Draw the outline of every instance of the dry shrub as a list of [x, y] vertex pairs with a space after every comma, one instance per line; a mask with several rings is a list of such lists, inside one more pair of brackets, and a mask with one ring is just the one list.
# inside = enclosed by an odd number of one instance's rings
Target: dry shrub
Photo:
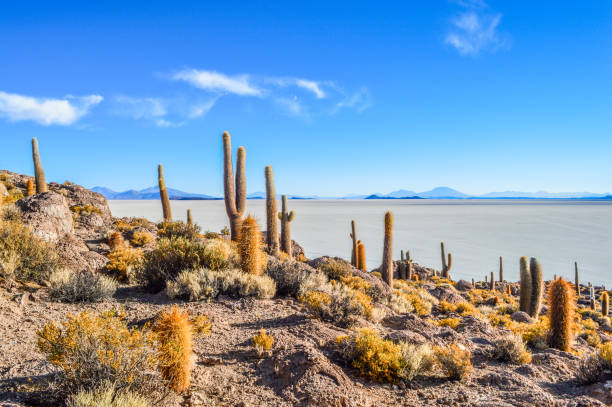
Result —
[[167, 294], [170, 298], [178, 298], [191, 301], [208, 300], [217, 297], [220, 293], [234, 297], [245, 297], [270, 298], [274, 297], [276, 290], [274, 281], [269, 277], [265, 275], [260, 276], [244, 273], [239, 270], [231, 270], [217, 271], [206, 269], [201, 269], [197, 270], [186, 270], [182, 272], [173, 280], [168, 281], [166, 290]]
[[602, 358], [600, 353], [594, 353], [585, 358], [581, 359], [576, 376], [576, 378], [581, 384], [586, 385], [595, 383], [599, 381], [601, 377], [602, 372], [606, 367], [606, 362]]
[[526, 349], [525, 344], [520, 336], [516, 335], [510, 335], [508, 337], [496, 340], [493, 345], [493, 350], [492, 357], [497, 360], [519, 365], [529, 363], [531, 362], [531, 354]]
[[141, 250], [132, 248], [125, 245], [122, 245], [108, 254], [109, 260], [105, 267], [107, 271], [113, 275], [120, 281], [129, 281], [133, 280], [137, 269], [141, 266], [143, 259], [143, 254]]
[[438, 364], [447, 377], [454, 380], [460, 380], [468, 376], [473, 367], [471, 363], [471, 352], [462, 345], [453, 342], [448, 348], [440, 347], [435, 347], [434, 350]]
[[107, 384], [93, 390], [82, 390], [68, 397], [66, 401], [66, 407], [149, 407], [151, 403], [145, 398], [137, 393], [126, 391], [117, 391], [112, 384]]
[[51, 246], [34, 236], [30, 229], [19, 220], [0, 220], [0, 260], [4, 263], [7, 270], [8, 277], [18, 280], [41, 282], [48, 278], [49, 274], [58, 267], [58, 258]]
[[262, 327], [259, 333], [252, 338], [253, 345], [258, 355], [262, 355], [266, 351], [270, 350], [274, 343], [274, 338], [266, 333], [265, 329]]
[[134, 231], [131, 241], [131, 243], [135, 246], [141, 247], [146, 246], [154, 242], [155, 242], [155, 238], [151, 233], [142, 231], [136, 231], [135, 233]]
[[96, 214], [101, 215], [102, 213], [100, 209], [95, 206], [91, 205], [74, 205], [70, 207], [70, 208], [73, 213], [78, 216], [88, 216], [92, 214]]
[[117, 288], [117, 284], [114, 279], [98, 274], [94, 274], [88, 271], [74, 272], [62, 269], [53, 272], [49, 277], [50, 289], [50, 295], [53, 299], [64, 302], [99, 302], [104, 300], [113, 296]]
[[194, 334], [205, 336], [211, 334], [212, 324], [209, 318], [205, 315], [199, 315], [192, 318], [191, 322], [193, 329]]
[[421, 316], [425, 316], [430, 314], [434, 306], [438, 305], [439, 301], [425, 290], [414, 286], [414, 283], [407, 282], [402, 280], [394, 280], [394, 292], [397, 296], [401, 296], [411, 303], [416, 313]]
[[156, 351], [155, 335], [146, 326], [142, 329], [128, 327], [125, 321], [125, 314], [114, 309], [96, 315], [89, 311], [85, 311], [77, 315], [68, 315], [68, 319], [59, 326], [52, 322], [37, 332], [38, 340], [38, 347], [52, 364], [60, 369], [60, 378], [63, 390], [70, 394], [82, 390], [95, 390], [102, 383], [113, 383], [116, 389], [135, 392], [147, 396], [158, 395], [162, 382], [156, 367]]
[[458, 318], [444, 318], [434, 322], [436, 325], [442, 327], [448, 327], [454, 330], [456, 330], [462, 321]]
[[330, 258], [325, 261], [320, 263], [317, 268], [328, 276], [329, 279], [334, 279], [339, 280], [343, 277], [348, 277], [352, 275], [352, 267], [350, 263], [346, 261], [341, 259], [336, 259]]
[[400, 344], [402, 356], [404, 363], [404, 367], [402, 375], [405, 379], [410, 380], [423, 373], [429, 372], [435, 364], [436, 358], [432, 348], [427, 344], [416, 345], [402, 343], [404, 344]]
[[153, 330], [157, 335], [159, 343], [158, 358], [158, 364], [163, 377], [169, 384], [170, 388], [177, 392], [185, 391], [189, 387], [190, 381], [192, 349], [192, 339], [193, 333], [191, 324], [188, 313], [181, 311], [177, 306], [173, 306], [170, 310], [161, 311], [157, 317], [153, 326]]
[[237, 251], [234, 243], [230, 240], [220, 238], [218, 239], [209, 239], [204, 244], [204, 251], [203, 266], [212, 270], [219, 270], [231, 268], [237, 263]]
[[158, 224], [158, 236], [164, 238], [174, 238], [179, 237], [184, 238], [190, 240], [194, 240], [200, 237], [201, 229], [197, 224], [188, 224], [182, 221], [166, 221]]
[[298, 300], [306, 305], [310, 311], [318, 318], [342, 327], [347, 327], [356, 322], [358, 316], [369, 317], [372, 310], [371, 299], [366, 295], [345, 285], [329, 283], [322, 285], [315, 289], [307, 291], [304, 295], [299, 295]]
[[283, 261], [272, 259], [268, 265], [267, 274], [275, 281], [278, 295], [284, 295], [297, 297], [305, 294], [306, 291], [314, 289], [328, 282], [326, 276], [320, 272], [314, 272], [304, 266], [302, 263], [292, 260]]
[[148, 229], [150, 224], [148, 220], [144, 218], [130, 217], [132, 218], [123, 218], [119, 219], [114, 222], [115, 226], [119, 231], [124, 232], [128, 232], [133, 230], [138, 227]]
[[391, 308], [394, 312], [402, 314], [403, 313], [409, 313], [414, 312], [415, 309], [411, 302], [405, 296], [401, 295], [394, 291], [391, 295], [386, 298], [383, 298], [382, 303], [383, 304]]

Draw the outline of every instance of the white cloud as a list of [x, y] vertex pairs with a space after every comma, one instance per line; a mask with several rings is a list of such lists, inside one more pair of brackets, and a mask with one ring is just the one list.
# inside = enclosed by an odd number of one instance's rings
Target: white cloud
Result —
[[365, 110], [372, 106], [371, 96], [368, 89], [363, 87], [354, 93], [345, 97], [344, 99], [337, 103], [330, 113], [334, 114], [342, 108], [350, 108], [355, 109], [358, 113], [362, 113]]
[[191, 106], [191, 107], [189, 115], [190, 118], [196, 118], [201, 117], [207, 114], [209, 110], [213, 107], [216, 102], [217, 99], [213, 99], [209, 101], [204, 103], [198, 104]]
[[296, 82], [297, 86], [308, 90], [314, 93], [318, 99], [321, 99], [325, 97], [325, 93], [324, 92], [321, 88], [319, 83], [314, 81], [302, 79], [297, 79]]
[[192, 69], [180, 71], [172, 75], [172, 79], [185, 81], [198, 88], [214, 92], [230, 93], [242, 96], [256, 96], [261, 94], [261, 91], [252, 85], [249, 81], [249, 75], [243, 75], [229, 76], [217, 72], [201, 70]]
[[71, 125], [77, 121], [88, 112], [91, 107], [100, 103], [104, 98], [99, 95], [92, 95], [81, 97], [76, 97], [69, 95], [62, 99], [50, 99], [38, 98], [8, 93], [0, 91], [0, 116], [5, 118], [10, 121], [23, 121], [30, 120], [46, 126], [51, 125]]
[[266, 77], [262, 79], [263, 83], [273, 85], [279, 87], [286, 87], [295, 86], [307, 90], [315, 95], [317, 99], [322, 99], [326, 97], [326, 92], [322, 89], [323, 85], [322, 83], [317, 81], [306, 79], [297, 78], [289, 77]]
[[137, 98], [123, 95], [115, 97], [115, 100], [119, 106], [117, 112], [123, 115], [131, 117], [135, 119], [147, 119], [165, 116], [167, 114], [167, 110], [165, 106], [165, 102], [158, 98]]
[[287, 98], [281, 97], [276, 99], [276, 102], [282, 106], [287, 110], [290, 115], [295, 116], [301, 116], [306, 114], [303, 107], [298, 98], [295, 96], [291, 98]]

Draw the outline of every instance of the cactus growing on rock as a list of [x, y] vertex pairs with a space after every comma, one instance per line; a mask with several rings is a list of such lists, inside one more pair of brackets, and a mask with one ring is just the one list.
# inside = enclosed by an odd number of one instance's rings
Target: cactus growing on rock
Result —
[[547, 340], [549, 346], [566, 352], [570, 350], [571, 339], [573, 328], [573, 321], [576, 304], [575, 302], [574, 291], [570, 284], [561, 278], [551, 282], [548, 292], [549, 304], [548, 312], [550, 321], [550, 328]]
[[32, 138], [32, 150], [34, 169], [35, 173], [36, 187], [36, 193], [38, 194], [48, 192], [48, 186], [46, 182], [45, 174], [43, 169], [39, 153], [38, 142], [36, 138]]
[[158, 179], [160, 198], [162, 205], [163, 214], [163, 218], [164, 222], [172, 221], [172, 216], [170, 203], [168, 193], [166, 188], [163, 170], [163, 167], [160, 163], [158, 166]]
[[519, 310], [524, 312], [530, 315], [530, 308], [531, 292], [532, 284], [531, 275], [526, 257], [520, 257], [520, 291]]
[[262, 238], [257, 222], [253, 216], [249, 215], [241, 222], [241, 230], [240, 234], [241, 238], [238, 244], [239, 248], [240, 261], [241, 269], [246, 273], [257, 275], [263, 274], [263, 265]]
[[246, 153], [244, 147], [239, 147], [237, 151], [237, 158], [235, 184], [236, 188], [234, 190], [234, 177], [233, 164], [231, 154], [231, 137], [228, 132], [223, 132], [223, 142], [224, 174], [224, 199], [227, 213], [230, 223], [231, 235], [231, 239], [236, 242], [240, 242], [240, 235], [242, 219], [246, 206], [246, 192], [245, 163]]
[[265, 169], [266, 191], [266, 216], [267, 224], [266, 241], [268, 248], [270, 254], [278, 257], [280, 254], [280, 246], [278, 230], [277, 213], [277, 204], [273, 171], [271, 166], [266, 166]]
[[393, 217], [391, 212], [387, 211], [384, 218], [384, 237], [383, 256], [381, 270], [381, 274], [385, 282], [391, 287], [393, 287], [393, 276], [394, 268], [393, 270], [392, 249], [393, 227]]
[[538, 318], [540, 311], [542, 297], [543, 285], [543, 277], [540, 263], [536, 259], [532, 257], [530, 260], [530, 264], [529, 268], [531, 276], [531, 296], [529, 309], [529, 313], [532, 318]]
[[601, 296], [601, 312], [603, 316], [608, 316], [609, 310], [609, 295], [607, 291], [604, 291]]
[[294, 211], [287, 212], [287, 196], [283, 194], [282, 199], [282, 203], [281, 212], [278, 213], [279, 220], [281, 220], [281, 250], [283, 251], [291, 257], [292, 257], [292, 242], [290, 228], [290, 222], [292, 222], [295, 216]]
[[33, 181], [32, 179], [28, 179], [27, 181], [26, 190], [26, 196], [32, 196], [36, 194], [35, 186]]
[[357, 258], [358, 252], [357, 254], [358, 248], [358, 246], [356, 232], [356, 225], [354, 220], [351, 220], [351, 231], [350, 236], [352, 239], [352, 248], [351, 259], [351, 263], [354, 267], [358, 267], [357, 262], [358, 264]]
[[441, 242], [441, 253], [442, 265], [441, 274], [443, 278], [449, 279], [451, 277], [450, 276], [449, 272], [452, 266], [452, 258], [451, 253], [448, 253], [448, 256], [446, 256], [445, 251], [445, 247], [443, 242]]
[[365, 245], [360, 241], [358, 241], [357, 250], [357, 268], [364, 271], [367, 271]]

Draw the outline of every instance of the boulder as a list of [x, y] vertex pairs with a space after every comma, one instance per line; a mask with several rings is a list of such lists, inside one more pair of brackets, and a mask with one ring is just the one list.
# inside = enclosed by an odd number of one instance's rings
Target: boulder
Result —
[[22, 212], [22, 221], [33, 231], [34, 235], [45, 241], [52, 243], [57, 243], [65, 234], [70, 234], [74, 231], [72, 214], [68, 206], [66, 199], [60, 194], [53, 192], [44, 193], [20, 199], [16, 204]]
[[473, 288], [474, 288], [471, 283], [465, 280], [460, 280], [455, 284], [455, 288], [460, 291], [467, 291]]
[[513, 321], [525, 323], [530, 323], [534, 322], [533, 318], [532, 318], [526, 313], [522, 311], [515, 311], [510, 317]]
[[106, 257], [94, 251], [90, 251], [88, 247], [83, 240], [72, 234], [65, 234], [56, 244], [56, 248], [60, 261], [60, 265], [65, 268], [76, 272], [83, 271], [96, 272], [102, 269], [108, 261]]
[[437, 299], [441, 301], [443, 300], [448, 302], [454, 304], [465, 301], [465, 298], [459, 294], [455, 288], [447, 285], [443, 285], [441, 286], [437, 286], [432, 288], [428, 290], [430, 294], [437, 298]]

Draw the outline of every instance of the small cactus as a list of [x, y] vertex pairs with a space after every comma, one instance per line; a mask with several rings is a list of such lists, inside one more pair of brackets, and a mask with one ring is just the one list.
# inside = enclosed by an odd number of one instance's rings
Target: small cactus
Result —
[[358, 267], [357, 264], [357, 254], [358, 248], [356, 232], [356, 225], [354, 220], [351, 220], [351, 231], [350, 236], [352, 239], [352, 248], [351, 259], [351, 263], [354, 267]]
[[240, 234], [241, 239], [238, 245], [240, 258], [241, 269], [246, 273], [257, 275], [263, 275], [263, 265], [262, 238], [260, 230], [255, 218], [249, 215], [242, 221]]
[[295, 215], [294, 211], [287, 212], [287, 205], [287, 196], [283, 194], [282, 199], [282, 203], [281, 212], [278, 213], [278, 217], [281, 222], [281, 250], [287, 254], [292, 258], [292, 241], [291, 237], [290, 224], [293, 220]]
[[191, 209], [187, 209], [187, 223], [189, 226], [193, 226], [193, 220], [192, 213]]
[[231, 236], [231, 241], [240, 242], [240, 235], [242, 219], [246, 206], [246, 189], [245, 166], [246, 152], [244, 147], [239, 147], [237, 151], [236, 176], [235, 180], [236, 188], [234, 190], [234, 174], [231, 153], [231, 137], [228, 132], [223, 132], [223, 142], [224, 174], [224, 198], [227, 214], [230, 222]]
[[573, 321], [576, 304], [575, 302], [574, 291], [570, 284], [561, 278], [551, 282], [548, 292], [550, 328], [547, 341], [549, 346], [566, 352], [570, 350], [571, 339], [573, 328]]
[[441, 242], [441, 250], [442, 268], [441, 273], [443, 278], [449, 279], [450, 278], [450, 274], [449, 272], [452, 266], [452, 258], [451, 253], [448, 253], [448, 256], [446, 256], [445, 251], [445, 247], [443, 242]]
[[532, 281], [528, 263], [527, 258], [523, 256], [520, 259], [520, 291], [519, 310], [524, 312], [530, 315], [530, 305], [531, 297]]
[[169, 385], [174, 391], [181, 392], [188, 389], [190, 383], [190, 379], [192, 363], [192, 348], [193, 326], [186, 311], [180, 311], [179, 306], [174, 306], [169, 310], [164, 310], [157, 317], [152, 329], [156, 332], [159, 342], [158, 362], [163, 378], [169, 382]]
[[26, 196], [32, 196], [36, 194], [35, 186], [33, 181], [32, 179], [28, 179], [27, 181]]
[[266, 237], [266, 241], [268, 248], [270, 254], [278, 257], [280, 254], [280, 244], [278, 231], [277, 212], [277, 203], [274, 180], [273, 170], [271, 166], [266, 166], [265, 169], [266, 191], [266, 218], [267, 224]]
[[36, 138], [32, 138], [32, 151], [34, 167], [36, 184], [36, 193], [38, 194], [48, 192], [48, 186], [46, 182], [45, 174], [43, 169], [39, 153], [38, 142]]
[[607, 291], [604, 291], [601, 296], [601, 312], [603, 316], [608, 316], [609, 310], [609, 295]]
[[160, 197], [162, 205], [163, 214], [163, 218], [164, 222], [168, 222], [172, 221], [172, 216], [170, 203], [168, 194], [165, 183], [163, 167], [160, 163], [158, 166], [158, 180]]
[[532, 257], [530, 260], [531, 288], [530, 312], [530, 316], [537, 319], [539, 315], [540, 311], [542, 297], [543, 285], [543, 277], [540, 263], [536, 259]]
[[581, 298], [580, 297], [580, 290], [579, 275], [577, 262], [575, 262], [575, 287], [577, 299]]
[[385, 213], [384, 222], [384, 237], [383, 256], [381, 269], [381, 273], [384, 281], [391, 287], [393, 287], [393, 271], [392, 249], [393, 227], [393, 218], [392, 213], [388, 211]]
[[125, 242], [123, 236], [119, 231], [114, 231], [111, 235], [109, 239], [109, 245], [111, 249], [111, 250], [115, 250], [124, 246]]
[[367, 271], [366, 260], [366, 256], [365, 245], [360, 241], [358, 242], [357, 251], [357, 268], [364, 271]]

